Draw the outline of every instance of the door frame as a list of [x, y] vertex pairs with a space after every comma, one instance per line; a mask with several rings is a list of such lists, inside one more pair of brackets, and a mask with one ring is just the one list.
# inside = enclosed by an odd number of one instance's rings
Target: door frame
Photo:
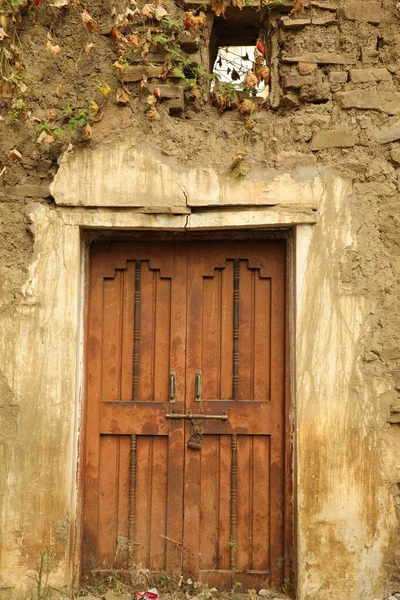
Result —
[[79, 586], [81, 575], [82, 527], [84, 496], [84, 461], [87, 408], [86, 395], [86, 364], [88, 318], [89, 280], [89, 248], [91, 244], [127, 241], [176, 241], [209, 240], [286, 239], [285, 344], [285, 495], [284, 528], [284, 541], [285, 579], [288, 583], [288, 592], [293, 596], [297, 588], [297, 525], [295, 517], [297, 513], [297, 495], [294, 483], [297, 479], [296, 456], [296, 418], [294, 386], [295, 362], [295, 328], [296, 318], [295, 305], [296, 226], [283, 227], [247, 228], [197, 230], [151, 229], [81, 229], [82, 265], [81, 279], [82, 289], [80, 357], [79, 361], [80, 379], [80, 412], [78, 420], [76, 514], [75, 525], [71, 540], [73, 584]]

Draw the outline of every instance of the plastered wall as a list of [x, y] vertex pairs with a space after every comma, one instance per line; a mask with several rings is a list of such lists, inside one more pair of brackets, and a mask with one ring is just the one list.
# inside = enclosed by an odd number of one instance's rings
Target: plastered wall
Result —
[[[254, 191], [261, 196], [267, 186], [274, 199], [271, 206], [258, 207], [244, 202], [237, 208], [207, 210], [189, 214], [151, 213], [137, 209], [112, 208], [113, 184], [106, 173], [97, 172], [89, 150], [82, 150], [62, 165], [53, 188], [54, 199], [63, 203], [74, 188], [74, 175], [88, 167], [88, 180], [95, 181], [108, 208], [52, 207], [33, 202], [28, 208], [35, 238], [34, 252], [19, 307], [11, 314], [3, 314], [0, 323], [4, 383], [13, 392], [9, 410], [15, 420], [14, 442], [6, 448], [1, 465], [7, 476], [7, 494], [1, 497], [2, 535], [2, 597], [19, 599], [29, 590], [37, 556], [47, 545], [56, 548], [51, 580], [55, 587], [66, 590], [73, 580], [76, 561], [76, 518], [79, 499], [76, 483], [82, 376], [81, 348], [82, 340], [81, 315], [84, 294], [82, 274], [82, 231], [94, 228], [169, 230], [293, 226], [295, 231], [295, 256], [292, 273], [294, 289], [292, 335], [295, 430], [295, 487], [298, 596], [299, 600], [381, 598], [387, 593], [388, 557], [394, 543], [397, 523], [390, 486], [397, 467], [392, 451], [388, 407], [382, 408], [381, 400], [391, 388], [391, 380], [364, 372], [361, 360], [377, 306], [369, 295], [351, 291], [341, 278], [341, 264], [348, 251], [357, 251], [356, 232], [360, 216], [354, 201], [352, 183], [334, 171], [314, 169], [285, 174], [297, 203], [288, 202], [282, 191], [280, 178], [253, 179]], [[149, 180], [149, 184], [162, 187], [158, 172]], [[174, 206], [175, 200], [167, 195], [165, 201]], [[84, 204], [77, 195], [77, 205]]]

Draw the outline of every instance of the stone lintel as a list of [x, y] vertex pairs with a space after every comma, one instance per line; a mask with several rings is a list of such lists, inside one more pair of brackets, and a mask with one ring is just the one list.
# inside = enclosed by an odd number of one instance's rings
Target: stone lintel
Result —
[[295, 169], [265, 169], [254, 167], [245, 178], [239, 181], [228, 172], [219, 172], [211, 166], [187, 168], [173, 158], [162, 155], [160, 151], [146, 143], [135, 144], [129, 139], [125, 138], [117, 142], [100, 146], [76, 149], [62, 158], [60, 167], [50, 189], [56, 203], [61, 206], [81, 206], [94, 207], [135, 208], [149, 212], [158, 212], [160, 207], [167, 207], [173, 213], [176, 207], [274, 206], [291, 206], [296, 205], [316, 209], [321, 195], [319, 174], [315, 167], [303, 167]]

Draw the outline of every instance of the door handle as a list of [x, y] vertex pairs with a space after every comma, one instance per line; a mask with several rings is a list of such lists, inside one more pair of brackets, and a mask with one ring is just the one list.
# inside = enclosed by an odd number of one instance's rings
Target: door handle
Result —
[[195, 399], [196, 403], [201, 401], [202, 387], [202, 372], [201, 370], [197, 370], [195, 376]]
[[174, 371], [170, 371], [169, 392], [169, 402], [173, 404], [176, 400], [176, 372]]

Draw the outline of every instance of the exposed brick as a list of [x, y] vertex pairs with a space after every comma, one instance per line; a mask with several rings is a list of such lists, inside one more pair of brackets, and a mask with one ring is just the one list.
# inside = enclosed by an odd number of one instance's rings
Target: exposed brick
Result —
[[311, 24], [311, 19], [292, 19], [289, 17], [282, 17], [281, 21], [284, 29], [299, 29]]
[[375, 137], [377, 142], [381, 144], [385, 144], [390, 142], [395, 141], [400, 139], [400, 121], [392, 125], [384, 127], [378, 131]]
[[346, 71], [331, 71], [329, 75], [329, 79], [330, 83], [335, 83], [333, 84], [341, 83], [345, 83], [347, 82], [347, 78], [348, 76]]
[[349, 20], [362, 22], [366, 22], [374, 24], [379, 24], [381, 20], [381, 2], [362, 2], [358, 0], [357, 2], [349, 2], [341, 9], [344, 17]]
[[181, 31], [178, 36], [178, 42], [181, 47], [185, 51], [189, 53], [193, 53], [197, 51], [199, 47], [199, 40], [198, 36], [197, 36], [192, 33], [188, 31]]
[[310, 149], [313, 151], [329, 148], [342, 147], [351, 147], [355, 145], [356, 141], [355, 133], [344, 130], [321, 130], [315, 134], [310, 143]]
[[182, 87], [175, 85], [159, 85], [160, 95], [161, 101], [165, 103], [169, 110], [169, 114], [176, 116], [180, 115], [183, 111], [184, 107], [184, 92]]
[[371, 68], [367, 69], [351, 69], [350, 73], [351, 77], [351, 81], [355, 83], [374, 82], [381, 81], [390, 81], [392, 78], [390, 72], [385, 68]]
[[283, 86], [285, 89], [290, 88], [299, 88], [303, 85], [307, 84], [312, 85], [315, 81], [315, 77], [311, 76], [303, 76], [299, 74], [295, 73], [290, 74], [283, 77]]
[[320, 83], [316, 84], [310, 85], [305, 85], [301, 87], [300, 92], [300, 99], [305, 102], [322, 102], [327, 101], [331, 99], [331, 92], [329, 83]]
[[288, 63], [297, 63], [301, 62], [323, 64], [354, 64], [358, 61], [355, 56], [333, 53], [321, 53], [306, 53], [302, 55], [294, 56], [283, 55], [282, 60]]
[[343, 92], [339, 92], [334, 96], [334, 100], [338, 101], [342, 108], [346, 109], [353, 108], [363, 110], [375, 110], [393, 115], [400, 114], [400, 92], [377, 91], [359, 90], [353, 90], [355, 91]]
[[362, 48], [361, 51], [362, 62], [365, 63], [370, 63], [375, 64], [379, 62], [379, 51], [369, 48]]
[[119, 80], [125, 83], [128, 82], [136, 82], [142, 80], [144, 77], [149, 79], [152, 78], [156, 78], [160, 77], [163, 72], [164, 68], [160, 66], [146, 65], [134, 65], [127, 67], [117, 67], [117, 73]]

